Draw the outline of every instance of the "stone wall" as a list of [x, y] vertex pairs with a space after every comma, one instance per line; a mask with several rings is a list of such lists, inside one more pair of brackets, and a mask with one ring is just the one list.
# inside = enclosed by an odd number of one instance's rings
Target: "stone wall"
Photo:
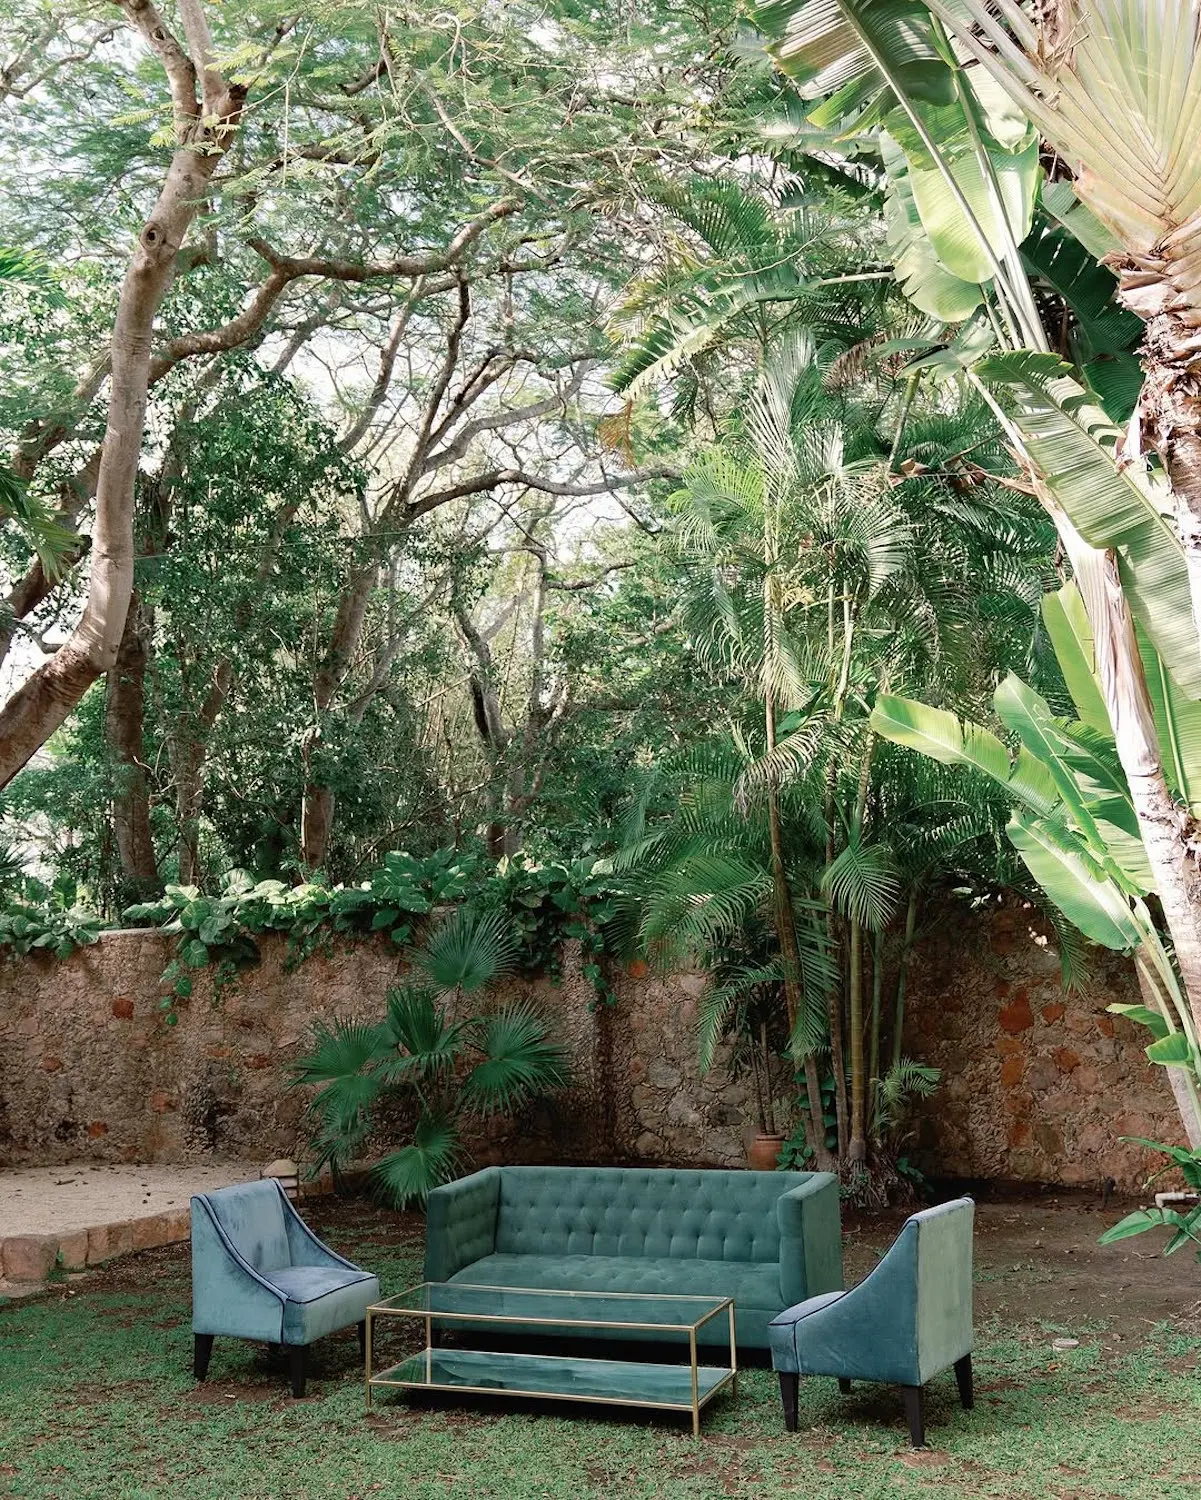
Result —
[[1150, 1153], [1120, 1143], [1121, 1135], [1183, 1144], [1183, 1132], [1164, 1070], [1150, 1063], [1143, 1050], [1150, 1037], [1146, 1030], [1106, 1011], [1109, 1003], [1142, 1003], [1131, 963], [1104, 949], [1089, 949], [1089, 979], [1079, 992], [1065, 993], [1061, 983], [1059, 957], [1046, 927], [1017, 905], [975, 915], [949, 911], [916, 952], [905, 1033], [907, 1054], [942, 1069], [944, 1083], [916, 1126], [916, 1157], [927, 1170], [947, 1177], [1098, 1186], [1111, 1176], [1122, 1190], [1135, 1190], [1161, 1162]]
[[[266, 1160], [296, 1152], [303, 1139], [304, 1094], [287, 1086], [288, 1071], [317, 1016], [374, 1019], [401, 965], [381, 944], [362, 941], [287, 972], [283, 940], [266, 940], [261, 963], [216, 997], [205, 973], [172, 1028], [163, 1021], [159, 979], [173, 944], [158, 933], [114, 932], [63, 962], [39, 954], [0, 962], [0, 1166], [77, 1160], [170, 1162], [236, 1157]], [[1145, 1176], [1146, 1154], [1118, 1144], [1120, 1133], [1179, 1140], [1172, 1099], [1160, 1073], [1144, 1058], [1139, 1030], [1104, 1013], [1110, 999], [1137, 999], [1129, 966], [1098, 953], [1095, 982], [1080, 996], [1061, 994], [1057, 956], [1019, 910], [947, 919], [920, 949], [911, 978], [906, 1051], [943, 1069], [944, 1084], [917, 1122], [912, 1154], [933, 1174], [1034, 1182], [1088, 1183], [1110, 1176], [1129, 1189]], [[659, 977], [638, 964], [618, 978], [616, 1005], [598, 1007], [569, 950], [562, 982], [513, 983], [549, 1015], [573, 1057], [573, 1089], [511, 1122], [495, 1121], [471, 1146], [475, 1160], [648, 1161], [738, 1165], [755, 1126], [748, 1084], [719, 1067], [700, 1077], [695, 1052], [696, 1007], [706, 981], [695, 973]]]

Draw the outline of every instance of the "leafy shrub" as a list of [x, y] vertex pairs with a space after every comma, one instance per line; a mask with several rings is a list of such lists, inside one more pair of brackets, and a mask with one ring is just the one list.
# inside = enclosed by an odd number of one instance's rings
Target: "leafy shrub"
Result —
[[316, 951], [330, 951], [334, 938], [381, 933], [399, 950], [415, 942], [420, 923], [441, 907], [464, 903], [477, 910], [503, 913], [516, 964], [525, 972], [558, 972], [560, 946], [565, 939], [578, 938], [584, 947], [584, 973], [601, 999], [612, 1001], [602, 962], [606, 949], [605, 929], [615, 916], [619, 891], [603, 860], [543, 865], [516, 859], [494, 865], [476, 855], [442, 849], [423, 859], [393, 851], [362, 884], [327, 886], [316, 881], [292, 887], [279, 880], [255, 881], [242, 870], [227, 876], [222, 894], [208, 897], [194, 887], [168, 885], [162, 898], [126, 908], [124, 919], [179, 935], [176, 953], [163, 972], [163, 1007], [173, 1023], [176, 1002], [192, 995], [195, 972], [213, 967], [218, 988], [260, 959], [259, 937], [268, 932], [287, 938], [289, 967], [298, 964]]

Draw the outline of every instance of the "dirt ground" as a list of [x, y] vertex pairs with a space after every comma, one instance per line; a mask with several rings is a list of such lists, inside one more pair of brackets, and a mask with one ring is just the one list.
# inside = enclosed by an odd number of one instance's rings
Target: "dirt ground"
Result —
[[75, 1163], [56, 1166], [0, 1169], [0, 1235], [58, 1235], [89, 1227], [117, 1223], [188, 1206], [190, 1195], [258, 1178], [261, 1164], [231, 1161], [208, 1165], [122, 1165]]
[[[975, 1254], [977, 1319], [1002, 1318], [1010, 1312], [1024, 1320], [1034, 1318], [1063, 1327], [1068, 1336], [1101, 1320], [1109, 1321], [1109, 1336], [1118, 1342], [1143, 1336], [1151, 1327], [1169, 1321], [1181, 1328], [1181, 1308], [1193, 1331], [1201, 1332], [1201, 1269], [1187, 1248], [1166, 1259], [1159, 1252], [1162, 1236], [1150, 1234], [1108, 1246], [1098, 1245], [1100, 1235], [1138, 1204], [1130, 1202], [1102, 1204], [1096, 1197], [1070, 1195], [986, 1200], [977, 1203]], [[906, 1217], [900, 1212], [864, 1218], [844, 1214], [844, 1252], [848, 1285], [863, 1277]]]
[[[1101, 1247], [1098, 1236], [1133, 1207], [1132, 1203], [1102, 1203], [1085, 1195], [1063, 1195], [978, 1201], [975, 1243], [976, 1319], [1039, 1319], [1069, 1337], [1107, 1323], [1106, 1339], [1119, 1343], [1143, 1337], [1154, 1326], [1168, 1322], [1186, 1332], [1201, 1332], [1201, 1270], [1187, 1249], [1167, 1259], [1159, 1254], [1160, 1237], [1153, 1234]], [[378, 1208], [363, 1198], [325, 1198], [306, 1203], [303, 1214], [318, 1234], [371, 1269], [373, 1248], [386, 1263], [402, 1257], [418, 1276], [424, 1238], [424, 1216]], [[904, 1208], [866, 1215], [843, 1209], [844, 1260], [847, 1285], [860, 1281], [887, 1248], [906, 1217]], [[116, 1291], [144, 1282], [147, 1256], [134, 1256], [70, 1278], [72, 1287]], [[185, 1244], [150, 1252], [163, 1270], [173, 1261], [186, 1263], [190, 1248]]]

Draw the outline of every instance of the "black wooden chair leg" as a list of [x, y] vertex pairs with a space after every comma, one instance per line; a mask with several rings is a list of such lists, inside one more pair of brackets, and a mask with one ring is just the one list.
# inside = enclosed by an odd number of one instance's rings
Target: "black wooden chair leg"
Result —
[[924, 1418], [924, 1394], [922, 1386], [903, 1386], [902, 1390], [912, 1447], [921, 1448], [925, 1446]]
[[360, 1358], [365, 1360], [366, 1354], [366, 1320], [357, 1323], [358, 1342]]
[[194, 1375], [196, 1380], [203, 1382], [206, 1378], [215, 1336], [207, 1334], [195, 1334], [194, 1339]]
[[838, 1378], [838, 1386], [840, 1391], [843, 1395], [852, 1393], [852, 1384], [851, 1380], [844, 1378]]
[[974, 1405], [974, 1396], [972, 1362], [972, 1355], [968, 1354], [956, 1362], [954, 1368], [962, 1407], [966, 1410], [972, 1410]]
[[307, 1347], [303, 1346], [289, 1346], [290, 1371], [292, 1394], [295, 1399], [300, 1399], [304, 1397], [306, 1388], [306, 1359]]
[[798, 1421], [799, 1373], [780, 1371], [779, 1380], [785, 1427], [787, 1432], [797, 1432]]

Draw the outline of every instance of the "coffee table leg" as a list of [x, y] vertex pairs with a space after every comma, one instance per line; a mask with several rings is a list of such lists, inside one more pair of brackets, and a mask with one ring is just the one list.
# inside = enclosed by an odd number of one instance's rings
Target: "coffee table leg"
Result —
[[365, 1373], [366, 1407], [370, 1410], [372, 1403], [372, 1387], [371, 1383], [372, 1361], [373, 1317], [369, 1308], [366, 1314], [365, 1350]]
[[738, 1373], [736, 1351], [736, 1335], [735, 1308], [732, 1301], [729, 1308], [729, 1333], [730, 1355], [730, 1366], [733, 1376], [732, 1386], [734, 1395], [737, 1396], [738, 1386]]
[[696, 1330], [694, 1326], [690, 1331], [691, 1399], [692, 1397], [692, 1425], [694, 1438], [699, 1438], [700, 1432], [700, 1422], [698, 1392], [698, 1355]]

